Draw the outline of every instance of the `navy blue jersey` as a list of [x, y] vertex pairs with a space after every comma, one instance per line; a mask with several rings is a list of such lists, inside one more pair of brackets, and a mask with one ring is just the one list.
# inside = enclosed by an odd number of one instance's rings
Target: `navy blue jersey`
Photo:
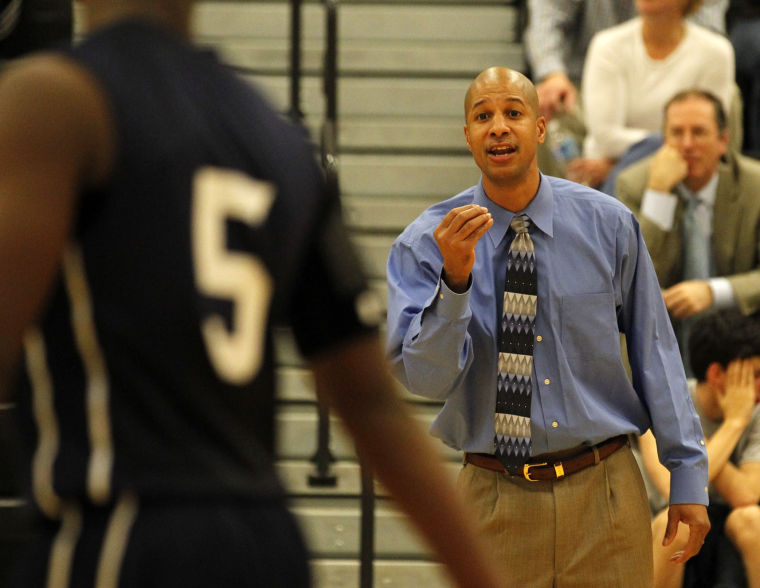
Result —
[[109, 185], [81, 196], [73, 242], [64, 255], [59, 279], [40, 324], [25, 339], [27, 377], [21, 397], [34, 422], [35, 454], [31, 473], [35, 495], [44, 510], [51, 510], [60, 498], [87, 499], [95, 504], [106, 503], [124, 488], [149, 498], [210, 496], [271, 497], [281, 493], [273, 469], [273, 370], [269, 328], [274, 321], [290, 323], [304, 354], [316, 353], [366, 330], [355, 309], [366, 287], [344, 235], [337, 204], [326, 197], [321, 175], [302, 133], [275, 113], [250, 86], [217, 61], [215, 56], [147, 24], [133, 21], [102, 30], [66, 54], [92, 74], [109, 101], [117, 131], [117, 166]]

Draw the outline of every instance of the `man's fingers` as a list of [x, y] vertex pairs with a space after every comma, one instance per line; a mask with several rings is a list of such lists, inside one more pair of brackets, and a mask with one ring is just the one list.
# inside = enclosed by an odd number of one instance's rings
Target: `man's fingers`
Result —
[[[433, 234], [438, 239], [443, 239], [452, 243], [457, 242], [470, 242], [480, 237], [493, 223], [491, 215], [486, 208], [475, 205], [469, 205], [464, 207], [460, 207], [449, 212]], [[475, 237], [476, 233], [480, 236]]]
[[668, 520], [665, 532], [663, 539], [662, 545], [666, 547], [672, 543], [676, 536], [679, 522], [678, 516], [674, 516], [671, 509], [668, 513]]
[[487, 214], [487, 209], [478, 205], [470, 204], [450, 210], [441, 222], [438, 227], [448, 229], [454, 232], [458, 231], [466, 222], [480, 215]]
[[675, 563], [684, 563], [699, 552], [704, 542], [707, 531], [702, 531], [700, 527], [696, 526], [690, 526], [690, 531], [689, 538], [686, 545], [682, 551], [677, 552], [671, 557], [671, 561]]

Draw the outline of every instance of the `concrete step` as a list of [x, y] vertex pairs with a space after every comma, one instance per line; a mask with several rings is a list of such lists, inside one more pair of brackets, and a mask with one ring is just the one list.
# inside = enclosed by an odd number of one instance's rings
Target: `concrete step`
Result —
[[[322, 496], [361, 496], [361, 472], [360, 465], [355, 461], [342, 460], [334, 462], [329, 469], [329, 473], [335, 477], [335, 486], [318, 486], [310, 483], [310, 477], [316, 473], [315, 466], [310, 460], [281, 460], [277, 461], [277, 470], [280, 478], [291, 496], [297, 497]], [[454, 482], [461, 467], [461, 456], [457, 456], [457, 459], [442, 459], [442, 464]], [[376, 495], [382, 497], [389, 497], [388, 491], [377, 481], [374, 485]]]
[[[283, 403], [316, 403], [316, 396], [314, 379], [311, 371], [302, 367], [290, 366], [280, 366], [276, 372], [277, 399]], [[440, 406], [442, 402], [413, 395], [406, 390], [401, 384], [397, 384], [397, 393], [412, 404], [432, 404]]]
[[[338, 6], [338, 38], [343, 42], [352, 40], [397, 42], [410, 40], [451, 42], [492, 41], [504, 44], [516, 41], [518, 9], [508, 3], [467, 2], [453, 3], [422, 3], [408, 1], [401, 4], [384, 2], [363, 3], [343, 0]], [[221, 2], [207, 1], [198, 3], [195, 11], [193, 28], [195, 38], [202, 41], [217, 39], [290, 39], [290, 2]], [[306, 2], [302, 9], [302, 39], [325, 39], [325, 9], [321, 3]]]
[[[312, 556], [316, 558], [327, 557], [355, 557], [359, 556], [361, 517], [359, 499], [327, 497], [320, 499], [292, 499], [290, 508], [300, 523]], [[375, 552], [377, 557], [428, 558], [430, 552], [417, 536], [406, 516], [398, 511], [389, 500], [378, 500], [375, 505]]]
[[[280, 405], [276, 415], [276, 436], [275, 455], [280, 459], [310, 460], [314, 455], [317, 448], [318, 417], [316, 406], [308, 406]], [[353, 443], [345, 432], [339, 419], [331, 414], [330, 447], [335, 458], [352, 460], [356, 458]], [[422, 428], [427, 431], [440, 408], [433, 404], [429, 405], [422, 404], [414, 407], [414, 416]], [[460, 453], [438, 442], [442, 458], [451, 461], [459, 461]], [[361, 394], [361, 390], [357, 390], [356, 394]]]
[[344, 218], [348, 226], [357, 231], [371, 231], [398, 234], [428, 207], [437, 202], [440, 199], [419, 197], [412, 198], [404, 197], [368, 197], [345, 196], [342, 200], [344, 211]]
[[[433, 118], [449, 117], [459, 121], [458, 130], [462, 131], [464, 97], [472, 78], [407, 78], [398, 76], [378, 77], [343, 76], [338, 81], [338, 117], [378, 117], [391, 116], [403, 119], [422, 120]], [[290, 82], [285, 76], [253, 74], [242, 74], [243, 78], [259, 89], [277, 109], [285, 112], [289, 106]], [[311, 75], [303, 76], [301, 87], [302, 110], [308, 116], [321, 117], [324, 113], [324, 100], [322, 79]]]
[[480, 172], [470, 155], [373, 155], [343, 154], [338, 161], [342, 196], [347, 197], [398, 197], [421, 198], [427, 203], [446, 199], [477, 183], [480, 178]]
[[[375, 560], [373, 568], [374, 586], [378, 588], [452, 588], [453, 585], [443, 570], [443, 566], [434, 562], [424, 561], [409, 561]], [[350, 559], [313, 559], [311, 565], [315, 588], [358, 588], [360, 580], [360, 566], [359, 561]]]
[[[390, 42], [386, 40], [340, 40], [338, 55], [338, 65], [341, 75], [383, 75], [392, 74], [419, 75], [425, 77], [445, 75], [455, 75], [468, 78], [472, 77], [490, 65], [498, 64], [522, 70], [526, 66], [520, 45], [478, 41], [450, 42], [409, 40]], [[221, 38], [213, 40], [203, 40], [204, 45], [215, 49], [223, 60], [241, 71], [246, 71], [273, 74], [286, 74], [290, 68], [290, 41], [285, 38], [271, 39], [250, 39], [232, 40]], [[323, 70], [325, 56], [325, 49], [323, 41], [307, 41], [302, 46], [302, 72], [313, 75]]]

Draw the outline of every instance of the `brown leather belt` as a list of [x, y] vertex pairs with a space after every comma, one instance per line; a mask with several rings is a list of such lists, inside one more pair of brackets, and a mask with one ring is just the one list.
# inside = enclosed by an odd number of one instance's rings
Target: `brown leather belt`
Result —
[[[544, 456], [537, 456], [534, 462], [525, 464], [522, 470], [518, 472], [515, 476], [531, 481], [543, 481], [560, 479], [566, 476], [576, 473], [605, 459], [628, 443], [628, 435], [620, 435], [593, 446], [583, 449], [579, 453], [558, 459], [548, 454]], [[504, 465], [493, 455], [481, 453], [464, 453], [464, 463], [469, 463], [482, 468], [509, 474]]]

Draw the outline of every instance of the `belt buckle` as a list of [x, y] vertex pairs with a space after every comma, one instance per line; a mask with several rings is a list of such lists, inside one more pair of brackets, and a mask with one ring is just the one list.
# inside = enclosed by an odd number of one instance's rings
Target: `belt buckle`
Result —
[[536, 463], [530, 464], [528, 463], [524, 464], [523, 471], [523, 477], [527, 480], [533, 482], [537, 482], [541, 480], [533, 479], [530, 476], [530, 469], [534, 467], [539, 467], [546, 466], [549, 464], [546, 462], [542, 463]]

